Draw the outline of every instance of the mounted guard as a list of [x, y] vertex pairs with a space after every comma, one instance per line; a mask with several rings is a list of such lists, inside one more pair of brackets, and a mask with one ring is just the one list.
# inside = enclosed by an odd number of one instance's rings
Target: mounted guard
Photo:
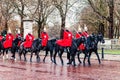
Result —
[[10, 31], [6, 36], [6, 39], [3, 43], [3, 47], [6, 48], [11, 48], [12, 46], [12, 42], [13, 44], [14, 37]]
[[43, 31], [42, 33], [41, 31], [40, 37], [42, 40], [42, 46], [43, 50], [45, 50], [49, 37], [47, 32]]
[[34, 39], [34, 36], [30, 33], [29, 32], [26, 36], [25, 41], [23, 45], [25, 48], [31, 48], [32, 47], [32, 43]]
[[66, 47], [70, 47], [72, 43], [72, 33], [68, 30], [64, 30], [63, 35], [63, 39], [57, 40], [56, 43], [61, 46]]

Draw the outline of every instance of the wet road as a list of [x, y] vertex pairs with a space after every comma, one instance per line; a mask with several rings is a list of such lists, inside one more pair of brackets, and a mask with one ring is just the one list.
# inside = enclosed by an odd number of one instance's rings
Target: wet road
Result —
[[0, 80], [120, 80], [120, 62], [118, 61], [102, 61], [102, 63], [103, 64], [99, 65], [97, 60], [92, 59], [91, 61], [92, 65], [91, 67], [87, 66], [85, 67], [81, 64], [82, 65], [78, 65], [75, 67], [66, 65], [67, 61], [65, 57], [64, 58], [63, 57], [65, 66], [61, 66], [59, 58], [57, 58], [58, 65], [53, 64], [50, 60], [48, 55], [47, 59], [46, 57], [46, 62], [44, 63], [42, 62], [43, 56], [41, 57], [41, 61], [40, 63], [36, 63], [35, 61], [35, 57], [32, 58], [34, 58], [32, 63], [29, 62], [29, 57], [27, 62], [16, 60], [18, 61], [8, 60], [2, 60], [4, 59], [0, 58]]

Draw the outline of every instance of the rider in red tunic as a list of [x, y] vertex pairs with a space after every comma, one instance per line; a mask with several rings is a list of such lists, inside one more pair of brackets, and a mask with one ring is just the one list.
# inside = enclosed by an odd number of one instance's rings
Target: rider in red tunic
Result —
[[[80, 50], [84, 50], [85, 48], [84, 44], [83, 43], [79, 45], [78, 49]], [[80, 38], [80, 37], [84, 36], [81, 32], [77, 32], [76, 34], [76, 38]]]
[[59, 40], [56, 41], [57, 44], [64, 47], [70, 47], [72, 43], [72, 33], [70, 31], [66, 30], [64, 30], [63, 35], [63, 39]]
[[42, 40], [42, 47], [46, 47], [49, 37], [47, 33], [43, 31], [43, 33], [42, 31], [40, 37]]
[[24, 45], [25, 48], [31, 48], [32, 47], [32, 43], [34, 39], [34, 36], [30, 33], [28, 33], [25, 38], [26, 39], [23, 45]]
[[6, 39], [3, 44], [4, 48], [11, 48], [12, 46], [12, 44], [14, 37], [11, 33], [9, 33], [6, 35]]

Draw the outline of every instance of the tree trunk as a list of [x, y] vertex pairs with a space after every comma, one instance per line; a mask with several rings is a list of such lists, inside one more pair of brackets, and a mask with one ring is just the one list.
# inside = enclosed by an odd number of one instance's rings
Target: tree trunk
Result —
[[60, 34], [60, 38], [63, 39], [63, 34], [65, 27], [65, 22], [66, 18], [67, 17], [63, 16], [61, 18], [61, 29]]
[[113, 34], [113, 30], [114, 32], [113, 27], [113, 23], [114, 25], [113, 19], [114, 7], [114, 1], [112, 0], [110, 0], [109, 9], [109, 38], [112, 39], [114, 35]]
[[38, 39], [40, 37], [40, 33], [44, 30], [44, 25], [43, 27], [41, 22], [38, 22]]
[[8, 27], [7, 20], [5, 20], [5, 30], [8, 31]]
[[41, 34], [40, 29], [39, 25], [38, 24], [38, 38], [40, 38], [40, 32]]
[[22, 36], [23, 37], [24, 30], [23, 27], [23, 16], [21, 16], [21, 22], [20, 33]]

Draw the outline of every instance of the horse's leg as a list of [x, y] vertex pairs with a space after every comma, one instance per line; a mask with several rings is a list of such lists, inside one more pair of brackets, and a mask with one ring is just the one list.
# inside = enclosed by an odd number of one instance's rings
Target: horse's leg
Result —
[[71, 63], [70, 62], [70, 53], [68, 49], [66, 49], [67, 53], [67, 57], [68, 61], [67, 64]]
[[47, 57], [48, 53], [47, 49], [45, 52], [45, 56], [44, 57], [43, 62], [45, 62], [45, 58]]
[[22, 54], [24, 54], [24, 61], [27, 61], [26, 57], [27, 51], [26, 51]]
[[76, 66], [75, 57], [76, 54], [74, 52], [72, 57], [73, 57], [72, 61], [73, 59], [73, 65]]
[[8, 59], [8, 49], [6, 49], [6, 59]]
[[38, 64], [40, 62], [39, 51], [37, 51], [36, 53], [37, 59]]
[[53, 62], [53, 58], [52, 60], [53, 54], [53, 50], [51, 50], [50, 53], [50, 57], [52, 62]]
[[57, 45], [55, 48], [55, 52], [53, 56], [53, 60], [54, 64], [58, 64], [56, 62], [56, 56], [59, 51], [59, 49]]
[[78, 51], [77, 55], [79, 63], [81, 64], [82, 63], [80, 59], [80, 55], [81, 51]]
[[87, 51], [83, 51], [84, 55], [83, 64], [85, 67], [85, 61], [88, 56], [89, 53]]
[[21, 56], [23, 52], [23, 50], [19, 50], [19, 58], [21, 61]]
[[95, 53], [98, 59], [99, 63], [100, 65], [101, 63], [100, 58], [98, 53], [96, 49], [95, 52]]
[[5, 54], [4, 56], [5, 52], [5, 49], [3, 49], [3, 59], [5, 59]]
[[64, 51], [62, 51], [64, 50], [60, 51], [59, 55], [61, 62], [62, 65], [64, 65], [62, 57], [62, 55]]
[[57, 52], [56, 50], [55, 53], [53, 57], [53, 61], [56, 65], [57, 63], [56, 62], [56, 58]]
[[11, 59], [17, 60], [15, 58], [15, 50], [17, 49], [12, 48], [11, 51], [12, 54]]
[[88, 65], [91, 66], [90, 58], [92, 53], [92, 51], [90, 51], [88, 57]]
[[31, 51], [30, 62], [32, 62], [33, 51], [32, 53]]

